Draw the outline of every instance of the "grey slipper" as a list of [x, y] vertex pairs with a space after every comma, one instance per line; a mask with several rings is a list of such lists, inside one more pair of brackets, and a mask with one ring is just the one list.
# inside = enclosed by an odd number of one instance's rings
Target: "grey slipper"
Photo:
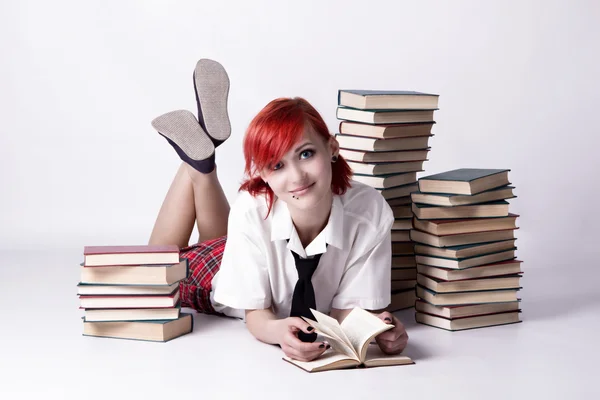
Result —
[[211, 140], [202, 128], [192, 113], [186, 110], [177, 110], [162, 115], [154, 119], [151, 123], [154, 128], [172, 145], [182, 160], [190, 165], [202, 173], [209, 173], [214, 169], [215, 159], [215, 147]]
[[230, 82], [227, 73], [221, 64], [215, 61], [208, 59], [200, 59], [197, 64], [193, 74], [194, 87], [198, 109], [198, 121], [212, 139], [216, 148], [227, 139], [231, 133], [231, 127], [228, 114], [227, 105]]

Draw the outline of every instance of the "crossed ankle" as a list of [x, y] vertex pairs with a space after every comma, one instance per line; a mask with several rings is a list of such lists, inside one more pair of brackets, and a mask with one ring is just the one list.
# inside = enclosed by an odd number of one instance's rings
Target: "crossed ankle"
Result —
[[198, 184], [203, 182], [208, 177], [216, 173], [216, 164], [212, 170], [213, 171], [206, 172], [202, 172], [185, 162], [182, 163], [191, 181]]

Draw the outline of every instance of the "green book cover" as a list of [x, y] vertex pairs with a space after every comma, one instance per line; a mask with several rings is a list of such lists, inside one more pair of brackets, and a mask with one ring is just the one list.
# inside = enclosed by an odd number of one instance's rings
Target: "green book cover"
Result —
[[[486, 242], [471, 244], [460, 245], [454, 246], [445, 247], [444, 249], [446, 250], [455, 251], [463, 250], [464, 249], [475, 248], [493, 243], [498, 243], [505, 242], [514, 241], [518, 240], [515, 237], [514, 239], [502, 240], [498, 241]], [[429, 247], [431, 248], [440, 249], [436, 246], [432, 246], [425, 244], [421, 243], [418, 243], [419, 246]]]
[[504, 172], [510, 171], [510, 169], [477, 169], [463, 168], [423, 177], [419, 180], [432, 180], [455, 181], [468, 182], [485, 177], [497, 174]]
[[[459, 194], [441, 193], [428, 192], [426, 193], [416, 190], [418, 191], [416, 191], [412, 193], [419, 194], [444, 197], [450, 198], [453, 197], [466, 197], [470, 195]], [[486, 193], [503, 190], [510, 189], [516, 189], [514, 188], [516, 187], [508, 185], [507, 185], [495, 188], [482, 192], [476, 194], [478, 195], [482, 195], [480, 194]], [[485, 203], [476, 203], [479, 204], [487, 204]], [[518, 196], [514, 196], [512, 197], [516, 197]]]
[[[369, 113], [376, 112], [374, 113], [404, 112], [410, 113], [419, 112], [434, 111], [439, 110], [438, 108], [420, 109], [359, 109], [351, 107], [343, 106], [338, 106], [338, 109], [346, 109], [362, 111]], [[425, 122], [423, 121], [418, 121], [421, 122]]]
[[[374, 175], [359, 173], [353, 173], [353, 175], [360, 176], [372, 177], [377, 178], [384, 178], [396, 176], [400, 175], [404, 175], [415, 174], [420, 171], [410, 171], [412, 172], [400, 173], [392, 173], [386, 174]], [[399, 186], [413, 185], [417, 182], [416, 181], [408, 184], [398, 185]]]
[[389, 95], [400, 96], [406, 95], [415, 96], [420, 96], [418, 95], [427, 96], [438, 96], [440, 95], [420, 92], [415, 91], [397, 90], [368, 90], [345, 89], [338, 90], [338, 104], [341, 92], [345, 92], [365, 96], [371, 96], [384, 95], [391, 96]]
[[[124, 340], [128, 340], [150, 342], [160, 342], [165, 343], [169, 341], [177, 338], [189, 333], [193, 332], [194, 326], [194, 319], [192, 314], [186, 313], [180, 313], [179, 318], [174, 320], [158, 320], [136, 321], [132, 322], [135, 323], [158, 324], [164, 325], [168, 323], [172, 323], [176, 321], [180, 320], [189, 316], [191, 323], [191, 327], [190, 331], [174, 337], [170, 339], [163, 341], [150, 340], [142, 339], [126, 338], [111, 336], [103, 336], [89, 335], [83, 334], [83, 336], [96, 337], [113, 339]], [[82, 317], [85, 324], [85, 317]], [[88, 322], [91, 323], [97, 323], [95, 322]], [[123, 322], [122, 320], [118, 322]]]
[[[434, 296], [437, 296], [438, 294], [443, 295], [462, 293], [469, 294], [488, 292], [501, 292], [499, 291], [507, 292], [511, 291], [512, 292], [516, 292], [522, 289], [522, 287], [517, 288], [501, 289], [482, 290], [476, 291], [461, 291], [448, 293], [444, 292], [439, 293], [418, 284], [417, 285], [418, 287]], [[486, 304], [484, 303], [476, 303], [479, 304]]]
[[[462, 207], [485, 206], [483, 205], [506, 205], [511, 204], [504, 200], [500, 200], [498, 201], [497, 201], [482, 203], [463, 205], [455, 206], [451, 206], [451, 208], [455, 209], [459, 209]], [[413, 204], [417, 207], [421, 209], [422, 208], [439, 208], [443, 206], [434, 205], [419, 203], [411, 203]], [[490, 217], [484, 217], [487, 218], [492, 218]]]
[[[459, 282], [479, 281], [492, 280], [500, 278], [520, 278], [522, 277], [521, 273], [517, 274], [512, 274], [500, 275], [485, 277], [479, 277], [475, 278], [463, 279], [459, 280]], [[448, 281], [438, 278], [431, 276], [425, 275], [427, 278], [432, 280], [438, 283], [457, 282], [457, 281]]]
[[[170, 319], [168, 320], [145, 320], [133, 321], [134, 323], [149, 324], [155, 324], [162, 325], [175, 321], [175, 320]], [[192, 326], [193, 324], [193, 318], [192, 314], [186, 313], [181, 312], [179, 318], [177, 319], [181, 319], [184, 318], [189, 315], [190, 316], [192, 321]], [[102, 321], [100, 322], [96, 322], [99, 323], [108, 322], [110, 321]], [[82, 317], [83, 321], [86, 322], [85, 317]], [[116, 321], [119, 322], [128, 322], [126, 321]]]
[[[489, 255], [502, 253], [510, 251], [514, 251], [518, 249], [517, 247], [512, 247], [514, 248], [505, 249], [500, 251], [488, 253], [480, 254], [471, 257], [457, 258], [447, 257], [433, 256], [428, 254], [416, 253], [414, 254], [416, 255], [435, 258], [438, 259], [443, 259], [455, 261], [460, 262], [466, 260], [477, 258]], [[516, 258], [517, 257], [513, 257], [512, 259]]]

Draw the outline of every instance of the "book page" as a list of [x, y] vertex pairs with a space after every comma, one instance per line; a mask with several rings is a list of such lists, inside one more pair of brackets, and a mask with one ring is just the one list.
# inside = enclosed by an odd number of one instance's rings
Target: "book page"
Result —
[[337, 337], [345, 342], [352, 351], [357, 359], [359, 361], [359, 353], [355, 351], [354, 347], [344, 331], [341, 326], [336, 319], [312, 309], [311, 311], [319, 323], [329, 329]]
[[306, 362], [292, 359], [286, 356], [283, 359], [309, 372], [315, 372], [357, 366], [360, 364], [357, 360], [331, 350], [329, 350], [317, 359], [312, 361]]
[[316, 332], [327, 340], [334, 350], [358, 361], [358, 357], [354, 350], [350, 345], [346, 343], [334, 332], [325, 325], [319, 323], [308, 318], [302, 317], [303, 319], [314, 327]]
[[366, 354], [368, 344], [374, 337], [383, 332], [393, 328], [395, 326], [387, 324], [369, 312], [360, 308], [354, 308], [343, 321], [341, 325], [341, 328], [345, 333], [351, 344], [359, 357], [359, 361], [364, 361]]
[[388, 355], [382, 352], [378, 345], [371, 344], [367, 346], [367, 350], [364, 362], [365, 367], [387, 366], [392, 365], [396, 365], [415, 364], [410, 357], [403, 355]]

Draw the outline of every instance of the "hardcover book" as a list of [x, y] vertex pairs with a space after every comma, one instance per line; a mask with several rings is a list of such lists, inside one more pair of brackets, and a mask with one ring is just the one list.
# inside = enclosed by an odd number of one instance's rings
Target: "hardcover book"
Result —
[[410, 173], [398, 174], [390, 174], [378, 176], [372, 176], [355, 173], [352, 177], [353, 180], [357, 181], [375, 188], [383, 189], [405, 185], [410, 184], [416, 182], [416, 172], [408, 172]]
[[172, 264], [152, 264], [150, 265], [87, 267], [81, 264], [81, 283], [88, 284], [131, 285], [171, 285], [184, 279], [188, 276], [189, 268], [187, 259], [181, 259], [178, 263]]
[[421, 192], [426, 193], [440, 193], [455, 194], [472, 195], [495, 188], [508, 185], [509, 184], [508, 175], [509, 169], [475, 169], [463, 168], [423, 177], [419, 181], [419, 187]]
[[410, 232], [410, 240], [420, 243], [435, 247], [448, 247], [473, 244], [502, 241], [514, 239], [514, 229], [471, 233], [447, 235], [439, 236], [413, 229]]
[[178, 304], [174, 307], [170, 308], [154, 308], [122, 309], [85, 309], [84, 314], [85, 321], [92, 322], [128, 321], [170, 320], [177, 319], [180, 314], [180, 304]]
[[[388, 204], [388, 205], [392, 206], [403, 205], [410, 205], [412, 202], [410, 196], [403, 196], [401, 197], [391, 198], [387, 198], [386, 200]], [[412, 223], [411, 221], [411, 225], [412, 227]]]
[[509, 250], [505, 251], [466, 258], [459, 259], [438, 257], [423, 255], [416, 255], [416, 260], [417, 264], [453, 269], [464, 269], [498, 262], [507, 260], [511, 260], [515, 258], [515, 248]]
[[370, 90], [355, 90], [347, 89], [338, 91], [338, 105], [361, 109], [436, 109], [438, 104], [439, 95], [412, 91]]
[[[402, 197], [406, 197], [410, 195], [411, 191], [415, 190], [418, 186], [414, 183], [409, 183], [409, 184], [386, 188], [387, 189], [382, 189], [374, 188], [387, 200], [396, 199]], [[406, 205], [411, 203], [402, 202], [402, 205]], [[410, 216], [412, 218], [412, 210]], [[388, 202], [388, 204], [393, 205]]]
[[412, 219], [410, 218], [396, 218], [393, 223], [391, 229], [394, 230], [410, 230], [412, 227]]
[[106, 296], [79, 296], [80, 300], [80, 306], [85, 309], [100, 308], [150, 308], [173, 307], [178, 303], [180, 294], [178, 287], [174, 292], [169, 295], [132, 295], [126, 296], [122, 295]]
[[458, 270], [444, 268], [427, 265], [418, 264], [417, 267], [419, 273], [432, 277], [447, 281], [453, 281], [467, 279], [472, 279], [497, 276], [520, 274], [522, 273], [521, 265], [522, 261], [514, 259], [498, 262], [493, 264], [489, 264]]
[[412, 208], [413, 212], [418, 219], [454, 219], [475, 218], [504, 217], [509, 215], [509, 203], [504, 200], [500, 201], [474, 205], [466, 205], [451, 207], [442, 207], [413, 203]]
[[392, 210], [395, 219], [405, 218], [409, 218], [412, 216], [411, 207], [408, 205], [404, 205], [400, 206], [396, 206], [390, 207]]
[[377, 125], [358, 123], [347, 121], [342, 121], [339, 126], [339, 132], [342, 134], [367, 137], [386, 139], [390, 138], [418, 136], [430, 136], [434, 122], [411, 124], [391, 124]]
[[118, 266], [129, 265], [152, 264], [174, 264], [179, 262], [179, 248], [174, 245], [141, 245], [137, 246], [84, 246], [84, 264], [86, 267], [101, 266]]
[[388, 110], [384, 109], [374, 110], [362, 110], [344, 107], [337, 107], [337, 119], [374, 124], [416, 123], [421, 122], [433, 122], [434, 110]]
[[515, 248], [515, 243], [516, 239], [487, 243], [481, 243], [466, 245], [454, 246], [442, 248], [419, 244], [415, 244], [415, 253], [419, 255], [426, 255], [436, 257], [459, 259], [473, 257], [510, 250]]
[[433, 291], [439, 293], [465, 292], [472, 291], [507, 289], [518, 289], [520, 286], [520, 275], [515, 275], [494, 277], [490, 277], [475, 279], [452, 281], [444, 281], [437, 278], [429, 277], [420, 273], [417, 277], [417, 281], [420, 285]]
[[417, 300], [415, 304], [415, 311], [437, 316], [448, 319], [454, 319], [464, 317], [492, 314], [504, 312], [510, 312], [519, 311], [520, 303], [519, 301], [499, 303], [480, 304], [460, 306], [435, 306], [421, 300]]
[[486, 315], [467, 317], [452, 319], [452, 320], [419, 312], [415, 313], [416, 322], [451, 331], [455, 331], [503, 325], [517, 323], [521, 322], [519, 315], [520, 311], [516, 311], [514, 312], [508, 312]]
[[402, 231], [398, 230], [396, 231], [392, 231], [391, 234], [391, 240], [395, 242], [410, 241], [410, 231]]
[[501, 187], [492, 189], [473, 195], [458, 195], [442, 193], [422, 193], [418, 191], [411, 193], [411, 195], [413, 202], [417, 203], [440, 206], [447, 206], [445, 207], [464, 205], [485, 203], [513, 198], [517, 197], [513, 193], [514, 186], [503, 186]]
[[399, 311], [405, 309], [414, 307], [416, 298], [415, 290], [413, 287], [408, 289], [394, 290], [391, 291], [391, 301], [390, 305], [385, 310], [389, 312], [394, 312]]
[[415, 286], [417, 282], [415, 279], [403, 279], [399, 280], [392, 280], [391, 283], [391, 291], [414, 289]]
[[373, 176], [400, 173], [423, 171], [423, 165], [424, 161], [403, 162], [395, 163], [362, 163], [348, 160], [347, 162], [355, 174], [356, 173]]
[[169, 295], [175, 291], [179, 286], [179, 282], [176, 282], [170, 285], [110, 285], [96, 284], [78, 283], [78, 295], [126, 295]]
[[426, 160], [429, 152], [430, 148], [418, 150], [381, 151], [377, 152], [356, 150], [354, 149], [340, 148], [339, 153], [344, 159], [354, 161], [371, 163], [388, 162], [396, 162], [419, 161]]
[[394, 280], [415, 279], [416, 279], [417, 275], [417, 270], [414, 268], [403, 268], [395, 269], [393, 268], [391, 272], [391, 279]]
[[306, 318], [302, 318], [312, 326], [319, 335], [331, 345], [331, 349], [327, 351], [315, 360], [308, 362], [298, 361], [285, 356], [284, 360], [303, 369], [308, 372], [315, 372], [363, 366], [368, 367], [415, 364], [409, 357], [400, 355], [392, 356], [386, 355], [380, 351], [377, 346], [370, 346], [370, 342], [379, 334], [393, 328], [393, 325], [389, 325], [367, 311], [355, 307], [346, 317], [340, 325], [337, 320], [315, 310], [311, 310], [317, 321]]
[[426, 220], [419, 219], [415, 217], [413, 220], [413, 225], [415, 229], [433, 234], [438, 236], [456, 234], [463, 234], [487, 231], [517, 229], [516, 222], [518, 215], [509, 213], [506, 217], [479, 218], [461, 219], [448, 219]]
[[416, 264], [415, 257], [414, 255], [393, 255], [391, 264], [393, 269], [396, 268], [416, 268]]
[[479, 291], [444, 293], [438, 293], [417, 284], [416, 289], [416, 293], [417, 297], [431, 304], [438, 306], [445, 306], [462, 305], [486, 303], [497, 303], [518, 301], [517, 295], [518, 289], [510, 289]]
[[83, 325], [83, 336], [89, 336], [111, 338], [139, 340], [146, 341], [165, 342], [189, 333], [193, 331], [193, 319], [191, 314], [181, 313], [179, 318], [172, 320], [140, 321], [130, 322], [118, 321], [120, 322], [93, 322], [84, 320]]
[[407, 137], [387, 139], [379, 139], [339, 134], [334, 135], [341, 148], [378, 152], [379, 151], [406, 150], [422, 150], [428, 148], [429, 138], [434, 135], [413, 137]]

